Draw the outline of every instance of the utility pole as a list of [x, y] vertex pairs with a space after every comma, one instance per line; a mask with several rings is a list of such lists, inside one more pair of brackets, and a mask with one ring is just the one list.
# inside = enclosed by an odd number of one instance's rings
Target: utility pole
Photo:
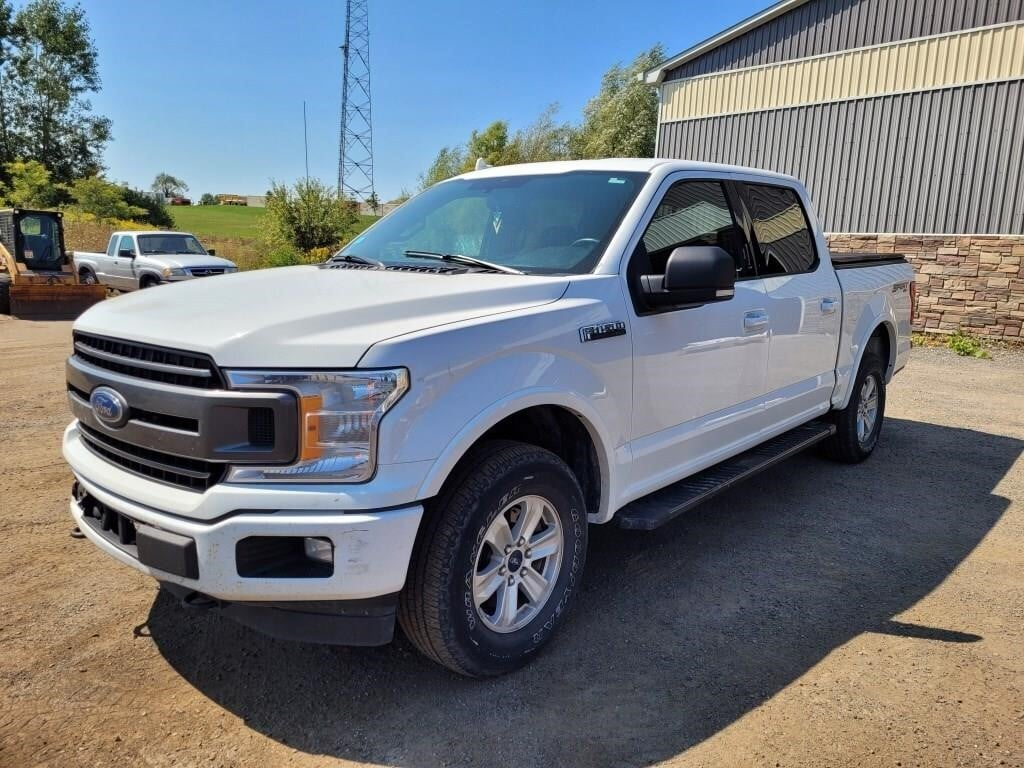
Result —
[[344, 43], [341, 47], [343, 62], [337, 191], [339, 196], [358, 202], [364, 202], [374, 195], [370, 83], [369, 48], [368, 0], [346, 0], [346, 23]]

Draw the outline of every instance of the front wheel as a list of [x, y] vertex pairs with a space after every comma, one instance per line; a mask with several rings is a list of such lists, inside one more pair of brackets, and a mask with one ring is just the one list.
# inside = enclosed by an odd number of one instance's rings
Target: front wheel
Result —
[[865, 352], [853, 384], [853, 391], [846, 408], [833, 413], [832, 419], [837, 429], [835, 434], [822, 444], [826, 455], [836, 460], [848, 463], [858, 463], [871, 455], [878, 441], [884, 417], [885, 403], [884, 363], [874, 347], [869, 347]]
[[549, 639], [565, 615], [579, 587], [586, 555], [587, 521], [582, 491], [568, 466], [555, 455], [539, 447], [505, 440], [488, 443], [462, 464], [463, 469], [428, 509], [426, 526], [411, 563], [409, 576], [399, 602], [399, 622], [407, 637], [429, 658], [465, 676], [488, 676], [508, 672], [525, 664]]

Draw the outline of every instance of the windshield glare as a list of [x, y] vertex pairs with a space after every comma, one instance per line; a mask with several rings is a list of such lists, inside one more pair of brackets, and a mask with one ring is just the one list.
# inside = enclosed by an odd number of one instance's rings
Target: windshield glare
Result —
[[567, 173], [452, 180], [435, 185], [384, 218], [344, 248], [342, 254], [394, 264], [413, 263], [405, 251], [427, 251], [442, 254], [461, 254], [534, 274], [585, 274], [594, 268], [625, 213], [648, 176], [644, 173], [577, 171]]
[[144, 254], [183, 254], [206, 255], [206, 252], [197, 239], [193, 235], [171, 234], [160, 234], [158, 235], [141, 235], [137, 237], [140, 252]]

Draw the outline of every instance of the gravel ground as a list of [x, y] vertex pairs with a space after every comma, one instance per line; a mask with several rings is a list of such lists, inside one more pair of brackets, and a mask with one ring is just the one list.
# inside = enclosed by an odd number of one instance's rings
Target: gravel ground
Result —
[[542, 766], [722, 765], [811, 766], [1023, 766], [1024, 749], [1024, 356], [1000, 350], [991, 361], [958, 358], [941, 350], [920, 350], [890, 389], [886, 426], [876, 455], [860, 467], [838, 466], [808, 454], [791, 460], [656, 533], [641, 534], [594, 529], [584, 589], [571, 619], [546, 652], [524, 671], [485, 683], [460, 679], [422, 659], [402, 640], [380, 649], [335, 649], [273, 641], [212, 615], [186, 612], [145, 578], [68, 535], [69, 472], [59, 454], [60, 431], [69, 418], [63, 394], [62, 360], [69, 351], [69, 324], [0, 320], [0, 766], [251, 766], [255, 765]]

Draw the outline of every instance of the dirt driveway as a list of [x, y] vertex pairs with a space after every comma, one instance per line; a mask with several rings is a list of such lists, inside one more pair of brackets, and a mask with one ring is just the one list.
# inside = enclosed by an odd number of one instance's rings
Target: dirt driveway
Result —
[[810, 455], [799, 457], [724, 495], [688, 518], [650, 535], [595, 529], [584, 591], [572, 618], [550, 649], [525, 671], [485, 683], [459, 679], [421, 659], [403, 641], [382, 649], [334, 649], [272, 641], [212, 615], [186, 612], [145, 577], [104, 557], [89, 543], [71, 539], [66, 500], [71, 478], [59, 454], [60, 431], [69, 418], [63, 394], [62, 360], [69, 351], [69, 325], [0, 321], [0, 766], [322, 766], [352, 762], [405, 766], [627, 766], [636, 765], [895, 766], [1024, 766], [1024, 358], [1004, 353], [992, 362], [957, 358], [937, 350], [921, 350], [890, 390], [887, 425], [877, 454], [861, 467], [836, 466]]

